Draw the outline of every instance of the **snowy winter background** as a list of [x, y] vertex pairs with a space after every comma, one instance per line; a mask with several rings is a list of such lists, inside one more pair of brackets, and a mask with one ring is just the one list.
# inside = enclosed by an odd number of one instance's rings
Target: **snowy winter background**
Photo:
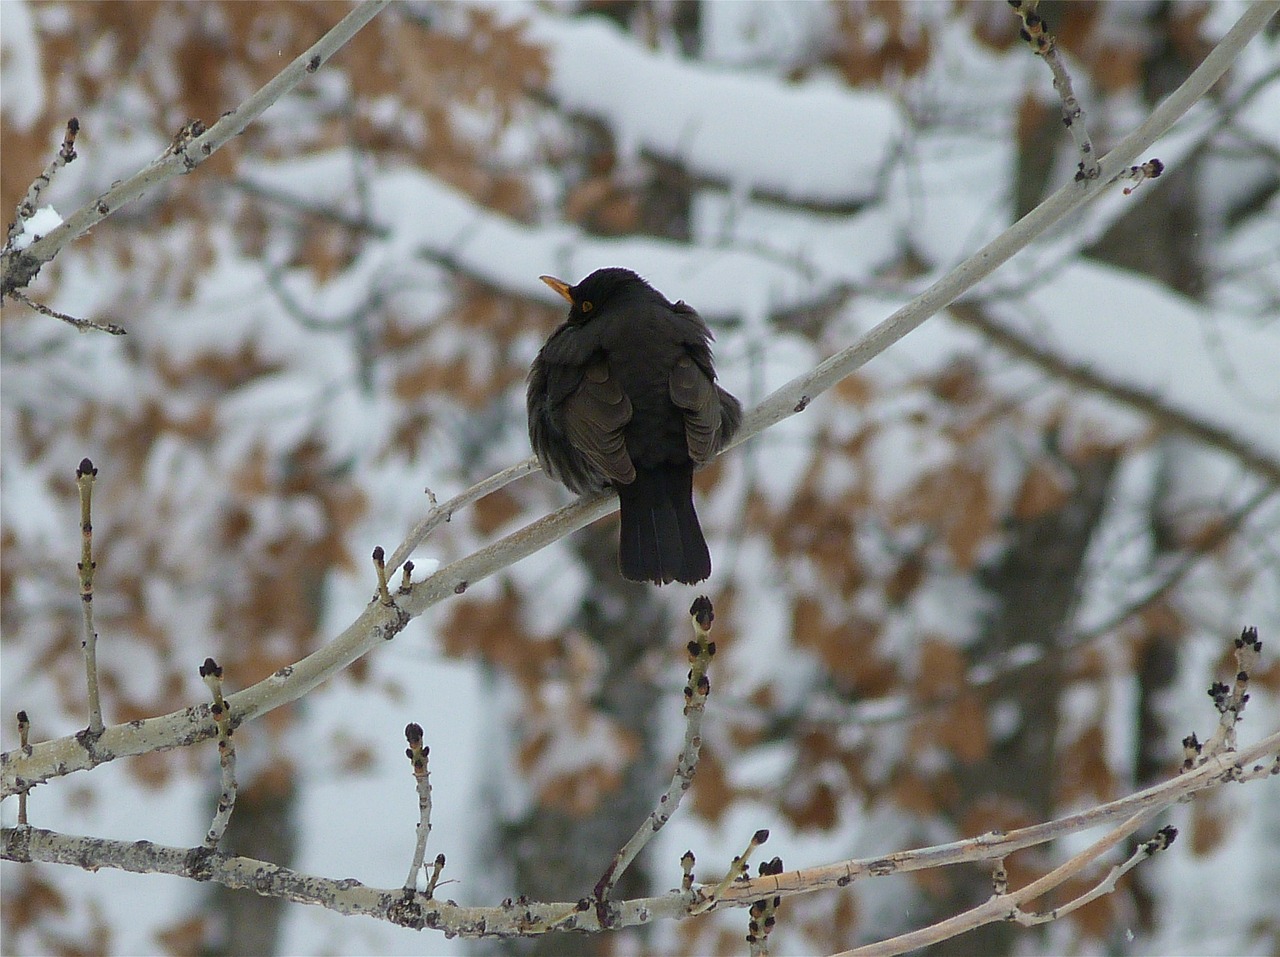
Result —
[[[852, 340], [1014, 221], [1020, 103], [1053, 103], [1048, 72], [1022, 45], [981, 43], [980, 28], [1013, 33], [1017, 20], [1000, 8], [907, 7], [897, 34], [928, 33], [930, 54], [911, 74], [864, 86], [813, 62], [838, 26], [838, 4], [702, 3], [697, 56], [571, 4], [409, 5], [382, 15], [354, 47], [268, 111], [239, 151], [173, 187], [199, 214], [186, 217], [150, 195], [64, 252], [33, 289], [54, 310], [122, 323], [126, 339], [85, 334], [6, 303], [2, 352], [4, 715], [28, 709], [39, 740], [79, 730], [74, 466], [87, 454], [101, 470], [95, 520], [108, 720], [147, 716], [204, 698], [194, 670], [207, 655], [240, 661], [244, 685], [340, 632], [370, 599], [372, 546], [394, 547], [429, 505], [528, 455], [521, 377], [559, 312], [541, 273], [576, 280], [599, 266], [626, 264], [709, 319], [723, 384], [750, 404]], [[1280, 464], [1280, 42], [1274, 30], [1247, 48], [1219, 97], [1254, 92], [1228, 124], [1218, 104], [1202, 103], [1151, 151], [1175, 171], [1228, 129], [1236, 146], [1199, 163], [1205, 280], [1201, 297], [1083, 253], [1171, 177], [1106, 196], [964, 297], [996, 323], [1115, 390], [1080, 389], [997, 349], [981, 328], [940, 315], [862, 370], [850, 389], [779, 425], [719, 465], [699, 496], [718, 571], [707, 587], [729, 632], [707, 720], [731, 803], [681, 812], [650, 849], [655, 892], [677, 885], [679, 853], [694, 848], [703, 874], [723, 866], [760, 826], [789, 869], [954, 838], [958, 826], [828, 784], [831, 822], [818, 828], [779, 811], [801, 787], [802, 753], [784, 736], [737, 746], [732, 732], [755, 706], [829, 722], [879, 783], [911, 752], [923, 778], [950, 758], [875, 711], [910, 699], [910, 682], [883, 695], [831, 693], [830, 660], [872, 653], [800, 642], [796, 623], [875, 622], [875, 655], [912, 676], [922, 635], [936, 648], [969, 648], [992, 607], [977, 578], [1008, 542], [1002, 527], [909, 510], [958, 461], [983, 479], [973, 509], [991, 517], [1016, 512], [1049, 429], [1062, 449], [1119, 450], [1069, 622], [1073, 635], [1101, 628], [1186, 560], [1174, 593], [1178, 662], [1159, 704], [1171, 758], [1182, 735], [1213, 726], [1205, 686], [1223, 676], [1223, 649], [1244, 624], [1257, 625], [1270, 663], [1280, 651], [1280, 511], [1274, 483], [1229, 448]], [[461, 639], [484, 603], [515, 608], [528, 640], [569, 642], [598, 584], [565, 540], [467, 591], [468, 613], [437, 609], [292, 710], [273, 731], [249, 726], [239, 737], [242, 779], [288, 768], [299, 871], [395, 887], [405, 879], [418, 809], [401, 739], [406, 721], [423, 723], [431, 749], [433, 853], [448, 854], [446, 897], [479, 905], [519, 892], [485, 857], [495, 821], [520, 816], [555, 778], [617, 763], [624, 735], [610, 722], [577, 724], [601, 667], [530, 684]], [[121, 33], [86, 42], [74, 71], [55, 62], [91, 15], [71, 4], [0, 2], [4, 135], [40, 143], [21, 171], [5, 151], [6, 209], [55, 150], [69, 110], [82, 121], [79, 155], [45, 197], [62, 216], [161, 153], [181, 123], [187, 36], [235, 35], [223, 5], [163, 7], [124, 73]], [[1197, 850], [1189, 839], [1144, 867], [1159, 919], [1124, 945], [1133, 953], [1273, 953], [1280, 930], [1280, 783], [1271, 780], [1220, 797], [1221, 839]], [[212, 749], [112, 764], [38, 788], [30, 799], [33, 824], [72, 833], [189, 846], [201, 841], [215, 792]], [[32, 953], [95, 938], [113, 953], [164, 953], [162, 935], [201, 909], [203, 889], [172, 878], [40, 868], [63, 902], [57, 925], [6, 923], [5, 952]], [[612, 182], [626, 192], [657, 162], [691, 177], [686, 237], [589, 228], [567, 210], [593, 172], [572, 159], [587, 123], [608, 130]], [[1061, 738], [1099, 722], [1112, 797], [1133, 790], [1137, 695], [1123, 621], [1091, 646], [1111, 676], [1062, 694]], [[304, 907], [287, 907], [279, 953], [469, 953], [487, 949]], [[527, 45], [544, 51], [529, 101], [461, 65], [453, 88], [424, 65], [381, 87], [369, 51], [392, 50], [414, 65], [432, 32], [481, 59]], [[424, 544], [414, 561], [454, 559], [567, 500], [537, 475]], [[822, 556], [824, 528], [856, 501], [870, 515], [844, 531], [864, 579], [833, 587], [830, 570], [756, 524], [762, 514], [799, 528], [798, 489], [820, 502], [808, 547]], [[660, 754], [675, 756], [689, 589], [650, 596], [674, 623], [655, 637]], [[245, 47], [280, 50], [214, 84], [217, 109], [228, 109], [342, 14], [336, 5], [315, 7], [311, 27], [262, 25]], [[859, 885], [857, 941], [917, 926], [916, 888], [904, 880]], [[1105, 95], [1077, 62], [1077, 88], [1103, 147], [1146, 115], [1132, 92]], [[1217, 447], [1163, 431], [1117, 394], [1127, 388], [1226, 437]], [[1160, 539], [1153, 511], [1188, 541], [1243, 509], [1235, 533], [1202, 562]], [[1141, 41], [1152, 3], [1108, 4], [1096, 34]], [[922, 580], [895, 604], [861, 582], [888, 580], [906, 551], [924, 556]], [[782, 952], [812, 946], [787, 913], [821, 922], [829, 897], [783, 905]], [[1276, 683], [1256, 685], [1244, 734], [1277, 726]], [[1205, 6], [1197, 34], [1211, 42], [1237, 19], [1241, 2]], [[31, 904], [22, 867], [4, 865], [6, 915]], [[1101, 948], [1056, 925], [1027, 952]], [[352, 238], [311, 240], [319, 209], [354, 222]], [[1049, 188], [1069, 179], [1075, 159], [1062, 135]], [[528, 715], [541, 736], [536, 768], [521, 764]], [[436, 167], [413, 158], [444, 138], [457, 153]], [[978, 408], [942, 394], [950, 375], [980, 396]], [[661, 926], [646, 950], [696, 946]], [[992, 739], [1019, 716], [1004, 709], [987, 717]], [[362, 123], [361, 149], [331, 131]], [[990, 409], [1012, 410], [1013, 425], [988, 428]], [[716, 917], [741, 940], [745, 917]], [[258, 604], [281, 606], [251, 626]], [[1228, 215], [1259, 194], [1262, 208]]]

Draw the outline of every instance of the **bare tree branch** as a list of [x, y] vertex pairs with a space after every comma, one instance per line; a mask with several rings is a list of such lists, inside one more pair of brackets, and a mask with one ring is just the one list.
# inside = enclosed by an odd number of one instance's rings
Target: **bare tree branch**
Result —
[[0, 256], [0, 296], [7, 295], [30, 284], [45, 263], [51, 261], [64, 246], [85, 233], [116, 210], [177, 176], [191, 172], [244, 129], [282, 96], [316, 71], [386, 6], [389, 0], [365, 0], [318, 41], [293, 61], [238, 107], [225, 114], [207, 130], [185, 129], [165, 153], [147, 167], [79, 209], [60, 225], [22, 251], [6, 248]]
[[[592, 901], [549, 903], [524, 901], [491, 907], [462, 907], [450, 901], [420, 900], [404, 887], [377, 889], [350, 879], [340, 880], [311, 876], [267, 862], [229, 855], [204, 848], [174, 848], [142, 841], [132, 842], [66, 835], [27, 826], [0, 829], [0, 858], [13, 861], [59, 863], [94, 870], [104, 867], [139, 873], [162, 873], [204, 881], [350, 914], [361, 914], [415, 929], [440, 929], [468, 937], [534, 935], [554, 929], [602, 930]], [[960, 863], [993, 860], [1088, 829], [1148, 817], [1194, 795], [1229, 782], [1244, 781], [1280, 773], [1280, 735], [1280, 730], [1238, 752], [1224, 751], [1208, 757], [1196, 768], [1133, 795], [1046, 823], [1001, 834], [990, 833], [962, 841], [869, 859], [854, 860], [716, 885], [715, 906], [744, 907], [764, 897], [791, 897], [846, 885], [857, 879], [905, 873]], [[711, 884], [649, 898], [614, 902], [608, 911], [612, 927], [636, 926], [660, 919], [682, 919], [699, 910], [713, 890]], [[1039, 895], [1038, 885], [1018, 891], [1021, 904]], [[991, 918], [1003, 920], [1004, 912], [992, 911]]]

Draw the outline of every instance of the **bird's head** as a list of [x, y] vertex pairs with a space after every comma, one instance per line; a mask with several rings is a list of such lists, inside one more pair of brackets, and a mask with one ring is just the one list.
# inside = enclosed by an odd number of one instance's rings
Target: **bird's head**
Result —
[[580, 324], [590, 321], [607, 304], [632, 297], [665, 299], [642, 278], [630, 270], [618, 267], [612, 267], [595, 270], [576, 285], [571, 286], [562, 280], [544, 275], [539, 278], [565, 299], [571, 305], [569, 323]]

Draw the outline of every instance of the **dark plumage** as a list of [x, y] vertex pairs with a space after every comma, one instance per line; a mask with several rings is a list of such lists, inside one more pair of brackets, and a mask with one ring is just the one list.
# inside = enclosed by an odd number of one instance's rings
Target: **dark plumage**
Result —
[[619, 565], [623, 577], [635, 581], [698, 583], [711, 575], [710, 557], [692, 501], [692, 475], [730, 440], [741, 423], [741, 404], [715, 383], [710, 331], [695, 311], [682, 301], [673, 304], [631, 270], [610, 268], [595, 271], [574, 287], [545, 275], [542, 279], [571, 303], [568, 320], [553, 333], [536, 357], [528, 379], [528, 419], [531, 444], [545, 472], [579, 494], [612, 486], [619, 493], [621, 518]]

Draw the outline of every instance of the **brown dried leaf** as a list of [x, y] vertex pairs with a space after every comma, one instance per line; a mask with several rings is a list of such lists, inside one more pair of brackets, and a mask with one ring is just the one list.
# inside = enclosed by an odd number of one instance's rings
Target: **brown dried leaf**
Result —
[[1115, 796], [1116, 786], [1115, 776], [1106, 760], [1105, 737], [1101, 724], [1092, 724], [1085, 728], [1078, 738], [1062, 749], [1059, 764], [1059, 774], [1060, 804], [1070, 805], [1080, 802], [1098, 802], [1108, 800]]
[[1013, 516], [1023, 522], [1029, 521], [1062, 508], [1071, 496], [1071, 480], [1062, 469], [1045, 460], [1033, 464], [1027, 471], [1012, 504]]

